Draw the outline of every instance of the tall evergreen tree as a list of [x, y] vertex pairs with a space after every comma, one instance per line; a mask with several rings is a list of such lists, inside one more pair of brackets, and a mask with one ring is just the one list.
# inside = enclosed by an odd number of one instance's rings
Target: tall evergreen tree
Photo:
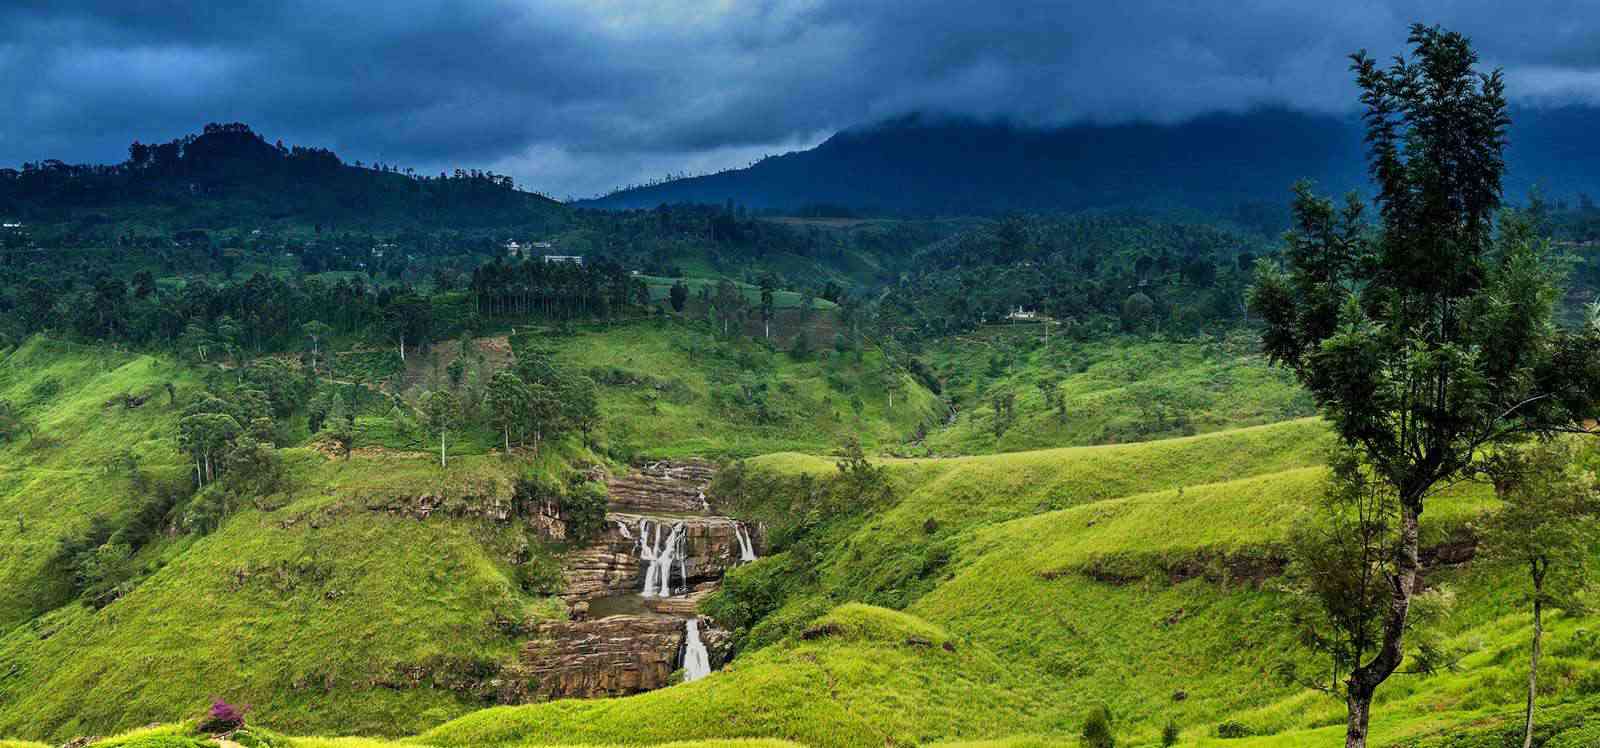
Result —
[[1351, 56], [1363, 104], [1381, 224], [1375, 236], [1368, 234], [1359, 200], [1351, 196], [1341, 210], [1299, 184], [1294, 204], [1295, 224], [1284, 251], [1285, 267], [1263, 263], [1250, 302], [1265, 323], [1264, 348], [1269, 359], [1294, 371], [1344, 442], [1358, 450], [1399, 502], [1399, 550], [1383, 563], [1388, 601], [1375, 653], [1350, 671], [1343, 685], [1348, 709], [1346, 746], [1366, 746], [1374, 692], [1399, 668], [1418, 569], [1418, 523], [1434, 489], [1480, 467], [1492, 447], [1527, 436], [1571, 428], [1600, 402], [1599, 318], [1577, 332], [1558, 330], [1552, 321], [1558, 283], [1546, 242], [1538, 240], [1525, 220], [1510, 214], [1496, 227], [1508, 117], [1502, 76], [1475, 72], [1477, 56], [1466, 36], [1417, 24], [1407, 38], [1413, 54], [1381, 69], [1364, 51]]

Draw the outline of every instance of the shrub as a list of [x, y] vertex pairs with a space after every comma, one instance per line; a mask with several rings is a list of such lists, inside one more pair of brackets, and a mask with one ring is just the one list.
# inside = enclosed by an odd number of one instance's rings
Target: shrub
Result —
[[564, 578], [561, 565], [556, 559], [540, 554], [532, 557], [526, 562], [515, 567], [516, 580], [520, 588], [526, 593], [543, 596], [557, 594], [564, 589]]
[[1253, 732], [1249, 727], [1241, 722], [1229, 719], [1222, 722], [1217, 725], [1216, 731], [1217, 737], [1225, 739], [1243, 738], [1251, 736]]
[[248, 710], [248, 706], [235, 706], [217, 697], [213, 697], [212, 704], [207, 713], [206, 717], [202, 719], [197, 729], [202, 732], [213, 733], [231, 732], [244, 726], [245, 720], [244, 714]]
[[46, 377], [33, 384], [30, 388], [30, 398], [33, 403], [41, 403], [49, 400], [60, 392], [61, 386], [59, 379], [55, 377]]
[[575, 546], [585, 545], [603, 528], [608, 500], [608, 491], [605, 484], [595, 481], [582, 481], [572, 486], [559, 500], [560, 515], [567, 524], [567, 542]]
[[1081, 735], [1084, 745], [1090, 748], [1114, 748], [1115, 740], [1112, 731], [1112, 716], [1108, 707], [1104, 705], [1099, 705], [1090, 712], [1085, 720]]
[[1164, 727], [1162, 733], [1162, 747], [1169, 748], [1177, 744], [1180, 734], [1180, 730], [1174, 722], [1168, 721]]

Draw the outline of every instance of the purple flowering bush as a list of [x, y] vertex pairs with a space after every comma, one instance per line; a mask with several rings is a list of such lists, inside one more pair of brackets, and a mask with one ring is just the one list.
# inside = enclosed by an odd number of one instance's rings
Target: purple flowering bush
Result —
[[243, 727], [245, 723], [245, 713], [249, 707], [230, 704], [219, 697], [213, 697], [211, 706], [199, 726], [199, 730], [203, 732], [215, 733], [230, 732]]

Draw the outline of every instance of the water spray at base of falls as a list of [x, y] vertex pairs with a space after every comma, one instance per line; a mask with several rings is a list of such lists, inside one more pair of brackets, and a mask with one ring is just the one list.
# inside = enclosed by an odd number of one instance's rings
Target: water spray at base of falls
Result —
[[688, 578], [684, 561], [685, 551], [685, 527], [682, 522], [676, 523], [663, 538], [661, 525], [648, 519], [641, 519], [638, 528], [637, 550], [640, 560], [649, 564], [645, 576], [642, 592], [643, 597], [670, 597], [672, 593], [670, 581], [673, 561], [678, 561], [680, 576], [686, 583]]
[[743, 524], [736, 524], [736, 534], [740, 549], [740, 561], [744, 563], [752, 562], [757, 560], [757, 556], [753, 549], [753, 545], [749, 535], [746, 531]]
[[706, 648], [700, 639], [697, 619], [691, 618], [686, 621], [686, 632], [683, 658], [684, 682], [692, 682], [703, 678], [710, 674], [709, 656]]

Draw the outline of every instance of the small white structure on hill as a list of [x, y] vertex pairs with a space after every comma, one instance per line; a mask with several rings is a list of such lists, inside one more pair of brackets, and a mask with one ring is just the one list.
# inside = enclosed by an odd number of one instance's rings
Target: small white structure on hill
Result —
[[548, 255], [543, 255], [543, 261], [546, 263], [568, 263], [578, 265], [584, 265], [584, 256], [554, 255]]
[[1039, 319], [1039, 315], [1036, 311], [1024, 310], [1022, 306], [1018, 306], [1006, 315], [1006, 319], [1014, 321], [1034, 321]]

